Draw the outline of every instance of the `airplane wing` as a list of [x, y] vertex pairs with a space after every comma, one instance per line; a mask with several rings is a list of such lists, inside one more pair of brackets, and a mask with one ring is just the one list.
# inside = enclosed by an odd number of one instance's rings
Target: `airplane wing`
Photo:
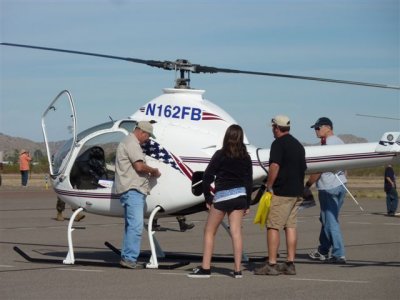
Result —
[[[382, 137], [379, 142], [371, 143], [360, 143], [336, 145], [310, 146], [305, 146], [307, 167], [307, 174], [343, 170], [381, 166], [388, 164], [396, 164], [400, 163], [400, 132], [386, 132]], [[269, 153], [270, 149], [257, 149], [257, 158], [260, 164], [268, 169]], [[255, 180], [258, 181], [265, 177], [265, 172], [260, 169], [253, 170]]]
[[314, 173], [318, 172], [342, 170], [371, 167], [384, 165], [390, 163], [392, 164], [400, 162], [400, 132], [386, 132], [382, 137], [378, 143], [361, 143], [338, 145], [330, 145], [305, 147], [306, 152], [307, 166], [308, 166], [307, 173]]

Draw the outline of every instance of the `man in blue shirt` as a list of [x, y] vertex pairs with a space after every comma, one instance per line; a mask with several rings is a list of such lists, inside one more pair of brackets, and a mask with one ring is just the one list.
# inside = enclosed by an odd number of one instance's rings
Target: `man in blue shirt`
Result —
[[386, 195], [387, 215], [390, 216], [394, 216], [396, 212], [398, 205], [398, 194], [396, 188], [395, 174], [393, 169], [391, 165], [390, 164], [385, 168], [384, 181], [384, 188]]

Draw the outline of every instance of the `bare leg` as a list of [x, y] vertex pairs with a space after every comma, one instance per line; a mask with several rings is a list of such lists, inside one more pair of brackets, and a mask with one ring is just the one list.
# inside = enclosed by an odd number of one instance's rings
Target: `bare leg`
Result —
[[241, 270], [241, 263], [243, 247], [242, 234], [242, 224], [243, 210], [235, 210], [228, 214], [229, 219], [230, 231], [232, 240], [232, 244], [234, 252], [234, 270], [237, 272]]
[[214, 208], [214, 206], [211, 206], [205, 227], [204, 232], [203, 256], [202, 265], [202, 269], [210, 269], [214, 245], [214, 241], [217, 230], [225, 215], [225, 213]]
[[280, 239], [279, 230], [270, 228], [268, 228], [267, 231], [267, 238], [268, 256], [269, 264], [276, 264], [277, 262], [277, 255], [280, 243]]
[[287, 255], [287, 261], [294, 261], [295, 257], [296, 250], [297, 244], [297, 232], [296, 228], [286, 228], [285, 231], [286, 231], [286, 235]]

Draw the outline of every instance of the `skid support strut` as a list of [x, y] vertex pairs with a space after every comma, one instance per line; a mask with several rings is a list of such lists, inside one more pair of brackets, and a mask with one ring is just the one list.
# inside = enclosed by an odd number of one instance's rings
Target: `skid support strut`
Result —
[[148, 235], [151, 251], [151, 256], [149, 260], [149, 263], [147, 263], [146, 268], [153, 269], [157, 269], [158, 267], [158, 263], [157, 254], [161, 257], [165, 257], [165, 255], [158, 243], [156, 239], [155, 241], [153, 236], [156, 232], [152, 230], [153, 220], [157, 212], [163, 209], [159, 206], [157, 206], [152, 212], [148, 221]]
[[76, 217], [80, 212], [84, 210], [84, 209], [80, 207], [76, 210], [74, 212], [71, 217], [69, 221], [68, 228], [68, 249], [69, 249], [66, 257], [63, 261], [63, 264], [74, 264], [75, 262], [73, 245], [72, 236], [72, 231], [74, 231], [74, 229], [72, 226], [74, 221]]

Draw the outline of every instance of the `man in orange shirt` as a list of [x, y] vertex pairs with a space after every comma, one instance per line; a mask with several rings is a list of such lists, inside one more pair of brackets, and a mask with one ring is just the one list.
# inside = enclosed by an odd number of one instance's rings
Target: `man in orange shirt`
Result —
[[28, 182], [28, 178], [29, 174], [31, 157], [30, 158], [29, 151], [24, 150], [23, 148], [20, 152], [19, 161], [21, 177], [21, 183], [23, 187], [26, 187]]

